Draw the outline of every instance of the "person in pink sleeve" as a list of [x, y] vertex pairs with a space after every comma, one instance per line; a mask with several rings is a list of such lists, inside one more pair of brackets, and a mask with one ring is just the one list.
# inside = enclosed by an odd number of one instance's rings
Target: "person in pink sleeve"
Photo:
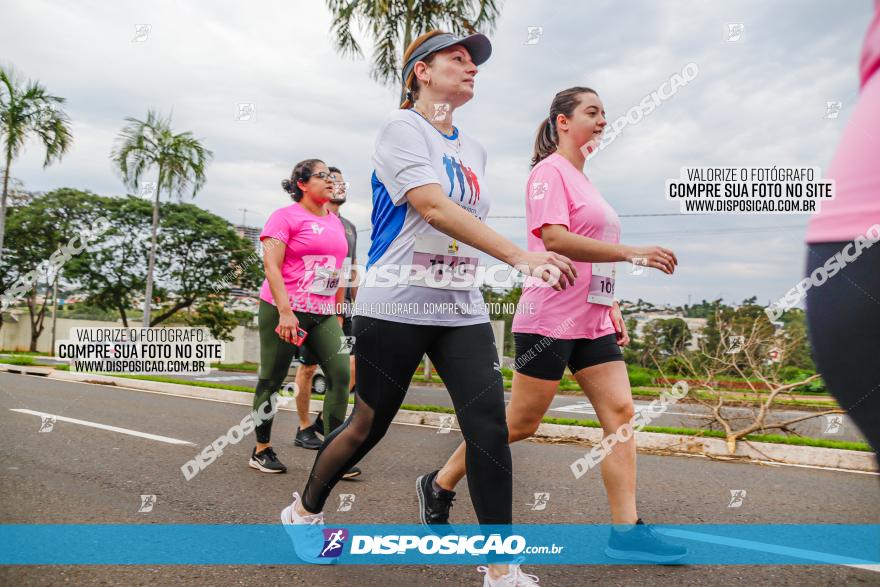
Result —
[[835, 181], [835, 199], [822, 201], [820, 211], [810, 219], [806, 236], [808, 246], [805, 285], [808, 329], [815, 362], [828, 388], [860, 429], [876, 453], [880, 454], [880, 376], [875, 366], [880, 353], [880, 249], [877, 243], [880, 238], [880, 0], [876, 0], [874, 16], [864, 41], [860, 64], [860, 94], [826, 175]]
[[329, 383], [324, 399], [325, 433], [329, 435], [331, 422], [337, 426], [345, 420], [350, 376], [348, 354], [340, 352], [343, 333], [337, 309], [341, 309], [343, 290], [339, 288], [340, 275], [348, 249], [345, 229], [338, 216], [329, 212], [325, 205], [333, 197], [336, 177], [322, 160], [308, 159], [296, 164], [290, 179], [283, 180], [282, 187], [295, 202], [273, 212], [265, 224], [260, 236], [263, 247], [266, 278], [261, 286], [258, 316], [261, 358], [257, 385], [254, 394], [253, 407], [262, 416], [256, 428], [256, 445], [248, 462], [251, 467], [265, 473], [284, 473], [287, 469], [279, 460], [271, 445], [270, 439], [276, 395], [300, 346], [304, 346], [317, 359]]
[[[535, 432], [556, 394], [567, 365], [594, 407], [607, 438], [635, 415], [628, 375], [620, 347], [630, 342], [618, 305], [614, 298], [615, 262], [626, 261], [651, 267], [672, 275], [678, 262], [673, 251], [659, 246], [635, 247], [619, 244], [620, 226], [617, 214], [583, 172], [586, 152], [596, 146], [606, 123], [603, 105], [595, 91], [585, 87], [574, 87], [557, 93], [550, 108], [550, 115], [539, 128], [531, 163], [533, 168], [526, 187], [527, 242], [529, 251], [552, 251], [571, 258], [581, 278], [564, 291], [555, 291], [527, 278], [512, 327], [517, 355], [510, 402], [506, 410], [510, 443], [527, 438]], [[600, 464], [615, 527], [605, 552], [616, 559], [673, 562], [685, 557], [687, 549], [667, 542], [638, 517], [636, 506], [636, 454], [634, 438], [618, 443]], [[466, 474], [465, 450], [461, 445], [440, 471], [431, 474], [439, 488], [451, 496], [456, 485]]]

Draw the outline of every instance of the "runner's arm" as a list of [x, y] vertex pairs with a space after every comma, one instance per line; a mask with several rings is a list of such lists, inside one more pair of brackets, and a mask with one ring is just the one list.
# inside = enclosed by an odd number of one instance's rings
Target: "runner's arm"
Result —
[[567, 256], [576, 261], [587, 262], [610, 262], [627, 261], [627, 245], [606, 242], [572, 233], [564, 226], [556, 224], [545, 224], [541, 229], [541, 235], [545, 248]]
[[[410, 189], [405, 196], [426, 222], [438, 230], [464, 243], [474, 247], [520, 270], [527, 265], [531, 270], [540, 265], [553, 265], [568, 277], [568, 283], [573, 284], [577, 273], [570, 260], [562, 255], [552, 253], [545, 259], [536, 262], [538, 253], [525, 251], [498, 233], [448, 198], [442, 191], [439, 184], [432, 183]], [[565, 287], [565, 278], [559, 282]]]
[[633, 259], [642, 258], [646, 260], [645, 265], [662, 271], [668, 274], [672, 274], [678, 262], [673, 251], [657, 246], [634, 247], [621, 244], [610, 243], [572, 233], [564, 226], [556, 224], [546, 224], [541, 229], [541, 237], [546, 249], [566, 256], [576, 261], [597, 263], [625, 261], [633, 263]]

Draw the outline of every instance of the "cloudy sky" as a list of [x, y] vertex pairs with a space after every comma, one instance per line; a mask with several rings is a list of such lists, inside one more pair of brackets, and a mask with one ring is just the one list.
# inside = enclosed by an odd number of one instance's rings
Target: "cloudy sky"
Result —
[[[664, 180], [678, 176], [681, 166], [818, 166], [825, 170], [857, 96], [857, 61], [874, 3], [868, 0], [833, 3], [799, 0], [749, 1], [615, 1], [575, 0], [544, 2], [506, 0], [492, 35], [493, 55], [477, 74], [475, 99], [454, 113], [454, 124], [487, 146], [491, 211], [490, 225], [524, 247], [524, 193], [534, 134], [556, 91], [578, 84], [593, 87], [603, 99], [609, 121], [621, 115], [690, 62], [698, 64], [698, 76], [636, 125], [629, 125], [615, 141], [587, 164], [586, 172], [622, 218], [622, 241], [628, 244], [661, 244], [677, 252], [681, 266], [672, 278], [654, 271], [633, 277], [618, 267], [618, 297], [678, 304], [721, 297], [732, 303], [756, 294], [762, 303], [781, 296], [800, 279], [803, 268], [806, 215], [629, 216], [678, 213], [678, 204], [664, 200]], [[359, 257], [364, 260], [369, 246], [371, 150], [380, 122], [397, 105], [398, 87], [382, 87], [368, 78], [371, 42], [360, 34], [365, 60], [344, 59], [333, 50], [329, 35], [330, 15], [322, 1], [266, 0], [259, 2], [64, 2], [17, 0], [5, 3], [0, 59], [65, 99], [76, 143], [60, 164], [42, 169], [42, 151], [32, 142], [11, 171], [30, 191], [69, 186], [111, 196], [126, 193], [108, 155], [126, 117], [144, 118], [149, 107], [172, 115], [175, 131], [191, 130], [214, 154], [206, 185], [193, 202], [237, 224], [246, 212], [247, 225], [261, 226], [272, 211], [290, 203], [278, 184], [301, 158], [318, 157], [342, 168], [352, 187], [343, 211], [360, 229]], [[245, 122], [235, 119], [241, 103], [254, 104], [255, 117]], [[740, 40], [727, 40], [729, 23], [743, 24]], [[827, 101], [842, 102], [838, 118], [825, 116]], [[543, 27], [539, 42], [527, 45], [528, 27]]]

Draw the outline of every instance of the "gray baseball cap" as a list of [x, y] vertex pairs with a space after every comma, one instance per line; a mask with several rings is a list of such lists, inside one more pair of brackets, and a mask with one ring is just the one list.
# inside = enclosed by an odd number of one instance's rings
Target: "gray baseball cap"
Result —
[[465, 37], [457, 37], [449, 33], [443, 33], [431, 37], [418, 46], [404, 65], [402, 72], [402, 80], [404, 84], [414, 68], [416, 62], [423, 60], [432, 53], [456, 45], [461, 45], [467, 49], [475, 65], [480, 65], [488, 60], [491, 55], [492, 49], [489, 39], [484, 34], [475, 34]]

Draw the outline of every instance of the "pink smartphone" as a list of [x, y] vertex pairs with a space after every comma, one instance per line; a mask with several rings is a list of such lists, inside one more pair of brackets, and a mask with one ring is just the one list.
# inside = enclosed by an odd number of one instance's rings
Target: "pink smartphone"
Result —
[[[294, 345], [299, 346], [303, 343], [308, 334], [309, 333], [301, 328], [297, 327], [297, 336], [293, 343]], [[275, 333], [280, 335], [280, 325], [275, 328]]]

